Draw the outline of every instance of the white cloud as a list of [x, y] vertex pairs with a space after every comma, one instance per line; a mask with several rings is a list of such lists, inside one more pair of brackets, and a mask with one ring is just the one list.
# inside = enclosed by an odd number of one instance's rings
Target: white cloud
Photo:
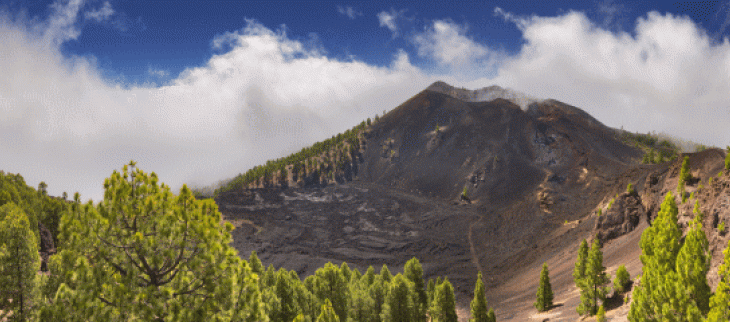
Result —
[[518, 26], [522, 31], [526, 43], [517, 56], [504, 61], [499, 69], [498, 76], [492, 79], [484, 79], [473, 84], [498, 84], [541, 97], [557, 99], [578, 106], [608, 125], [616, 127], [624, 126], [627, 130], [667, 132], [684, 138], [724, 147], [730, 139], [727, 128], [730, 121], [730, 48], [728, 41], [713, 45], [707, 34], [689, 19], [651, 12], [636, 22], [635, 37], [627, 33], [608, 31], [590, 22], [582, 13], [570, 12], [558, 17], [535, 17], [519, 20]]
[[75, 26], [80, 7], [83, 5], [83, 0], [70, 0], [64, 5], [59, 2], [54, 2], [51, 6], [53, 12], [49, 17], [47, 22], [35, 25], [36, 32], [41, 31], [43, 34], [43, 39], [44, 45], [56, 48], [65, 41], [77, 39], [80, 34], [80, 29]]
[[412, 40], [416, 46], [419, 56], [432, 59], [438, 64], [449, 68], [449, 73], [457, 74], [468, 78], [467, 74], [473, 74], [475, 70], [483, 77], [487, 74], [501, 61], [507, 56], [500, 51], [491, 49], [484, 45], [478, 43], [467, 36], [467, 28], [448, 20], [436, 20], [423, 32], [414, 36]]
[[389, 12], [383, 11], [377, 14], [379, 22], [379, 27], [385, 27], [392, 32], [392, 37], [395, 38], [398, 36], [398, 28], [396, 22], [397, 18], [403, 13], [397, 12], [393, 9]]
[[337, 9], [339, 13], [348, 17], [353, 20], [357, 18], [357, 16], [361, 16], [364, 15], [360, 12], [356, 11], [353, 7], [349, 6], [343, 7], [339, 5], [338, 4]]
[[110, 2], [106, 1], [101, 8], [85, 12], [84, 15], [85, 19], [94, 20], [98, 22], [101, 22], [106, 20], [114, 14], [114, 10], [112, 8]]
[[[273, 31], [250, 20], [243, 29], [218, 36], [211, 44], [227, 45], [230, 50], [213, 56], [204, 66], [185, 70], [180, 76], [161, 87], [122, 86], [105, 80], [94, 60], [82, 57], [64, 58], [57, 47], [46, 46], [43, 38], [33, 37], [31, 30], [9, 20], [0, 19], [0, 66], [0, 149], [4, 171], [22, 174], [31, 186], [46, 180], [51, 194], [80, 191], [83, 198], [101, 198], [104, 178], [133, 158], [143, 170], [157, 172], [163, 182], [178, 188], [182, 183], [209, 184], [233, 176], [269, 159], [276, 158], [345, 130], [385, 109], [391, 109], [424, 88], [433, 80], [411, 65], [406, 54], [400, 51], [389, 67], [376, 67], [357, 61], [338, 61], [322, 55], [320, 51], [287, 37], [283, 30]], [[61, 17], [52, 16], [49, 21], [57, 21]], [[70, 16], [63, 10], [56, 15]]]

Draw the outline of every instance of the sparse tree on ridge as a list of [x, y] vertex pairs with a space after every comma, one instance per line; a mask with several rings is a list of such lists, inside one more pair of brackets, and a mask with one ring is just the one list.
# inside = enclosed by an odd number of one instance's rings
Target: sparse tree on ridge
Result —
[[610, 282], [609, 278], [606, 274], [603, 264], [603, 254], [601, 248], [600, 241], [595, 238], [588, 256], [585, 272], [585, 277], [581, 280], [580, 284], [581, 302], [577, 308], [577, 312], [582, 315], [588, 315], [592, 316], [596, 314], [600, 305], [598, 301], [602, 302], [606, 299], [607, 289], [606, 285]]
[[549, 310], [553, 304], [553, 294], [550, 283], [548, 267], [545, 262], [542, 267], [538, 289], [536, 296], [536, 301], [534, 305], [537, 310], [541, 312]]
[[578, 250], [578, 256], [574, 267], [573, 276], [574, 281], [577, 287], [579, 285], [579, 281], [585, 277], [585, 269], [587, 261], [589, 250], [588, 245], [586, 240], [584, 239], [581, 243]]

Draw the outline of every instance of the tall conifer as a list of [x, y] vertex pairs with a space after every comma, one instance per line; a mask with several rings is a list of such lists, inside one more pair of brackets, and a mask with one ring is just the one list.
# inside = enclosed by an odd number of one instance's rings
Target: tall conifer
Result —
[[537, 310], [541, 312], [546, 311], [553, 305], [553, 294], [549, 278], [549, 274], [548, 267], [546, 263], [544, 263], [541, 271], [538, 289], [536, 296], [537, 297], [536, 301], [534, 305]]
[[582, 315], [586, 314], [591, 316], [596, 314], [600, 305], [599, 301], [602, 302], [606, 299], [607, 289], [606, 285], [610, 282], [609, 278], [606, 273], [603, 264], [603, 257], [600, 242], [596, 237], [593, 242], [588, 257], [585, 270], [585, 276], [580, 283], [581, 302], [577, 309], [578, 313]]

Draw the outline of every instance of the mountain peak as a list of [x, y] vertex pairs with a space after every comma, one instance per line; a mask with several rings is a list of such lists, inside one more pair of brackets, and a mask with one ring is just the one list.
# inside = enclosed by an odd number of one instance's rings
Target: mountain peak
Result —
[[457, 88], [443, 81], [436, 81], [425, 89], [432, 91], [448, 95], [455, 98], [468, 102], [482, 102], [491, 101], [495, 99], [500, 98], [510, 101], [519, 106], [524, 110], [526, 110], [530, 104], [542, 102], [542, 99], [535, 98], [520, 92], [508, 88], [506, 89], [496, 85], [494, 85], [475, 90], [471, 90], [464, 88]]

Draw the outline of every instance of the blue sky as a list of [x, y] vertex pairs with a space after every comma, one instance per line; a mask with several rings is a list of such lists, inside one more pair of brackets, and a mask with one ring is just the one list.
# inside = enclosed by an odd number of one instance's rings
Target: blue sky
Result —
[[0, 169], [23, 174], [31, 185], [45, 179], [52, 194], [80, 191], [85, 197], [99, 199], [104, 178], [132, 158], [145, 170], [154, 171], [175, 188], [184, 182], [200, 185], [213, 183], [342, 131], [371, 116], [393, 108], [436, 80], [474, 89], [497, 84], [540, 98], [553, 98], [580, 107], [608, 125], [643, 132], [663, 132], [711, 145], [730, 145], [730, 95], [730, 1], [687, 2], [653, 1], [551, 1], [527, 4], [517, 1], [412, 2], [212, 1], [0, 1]]

